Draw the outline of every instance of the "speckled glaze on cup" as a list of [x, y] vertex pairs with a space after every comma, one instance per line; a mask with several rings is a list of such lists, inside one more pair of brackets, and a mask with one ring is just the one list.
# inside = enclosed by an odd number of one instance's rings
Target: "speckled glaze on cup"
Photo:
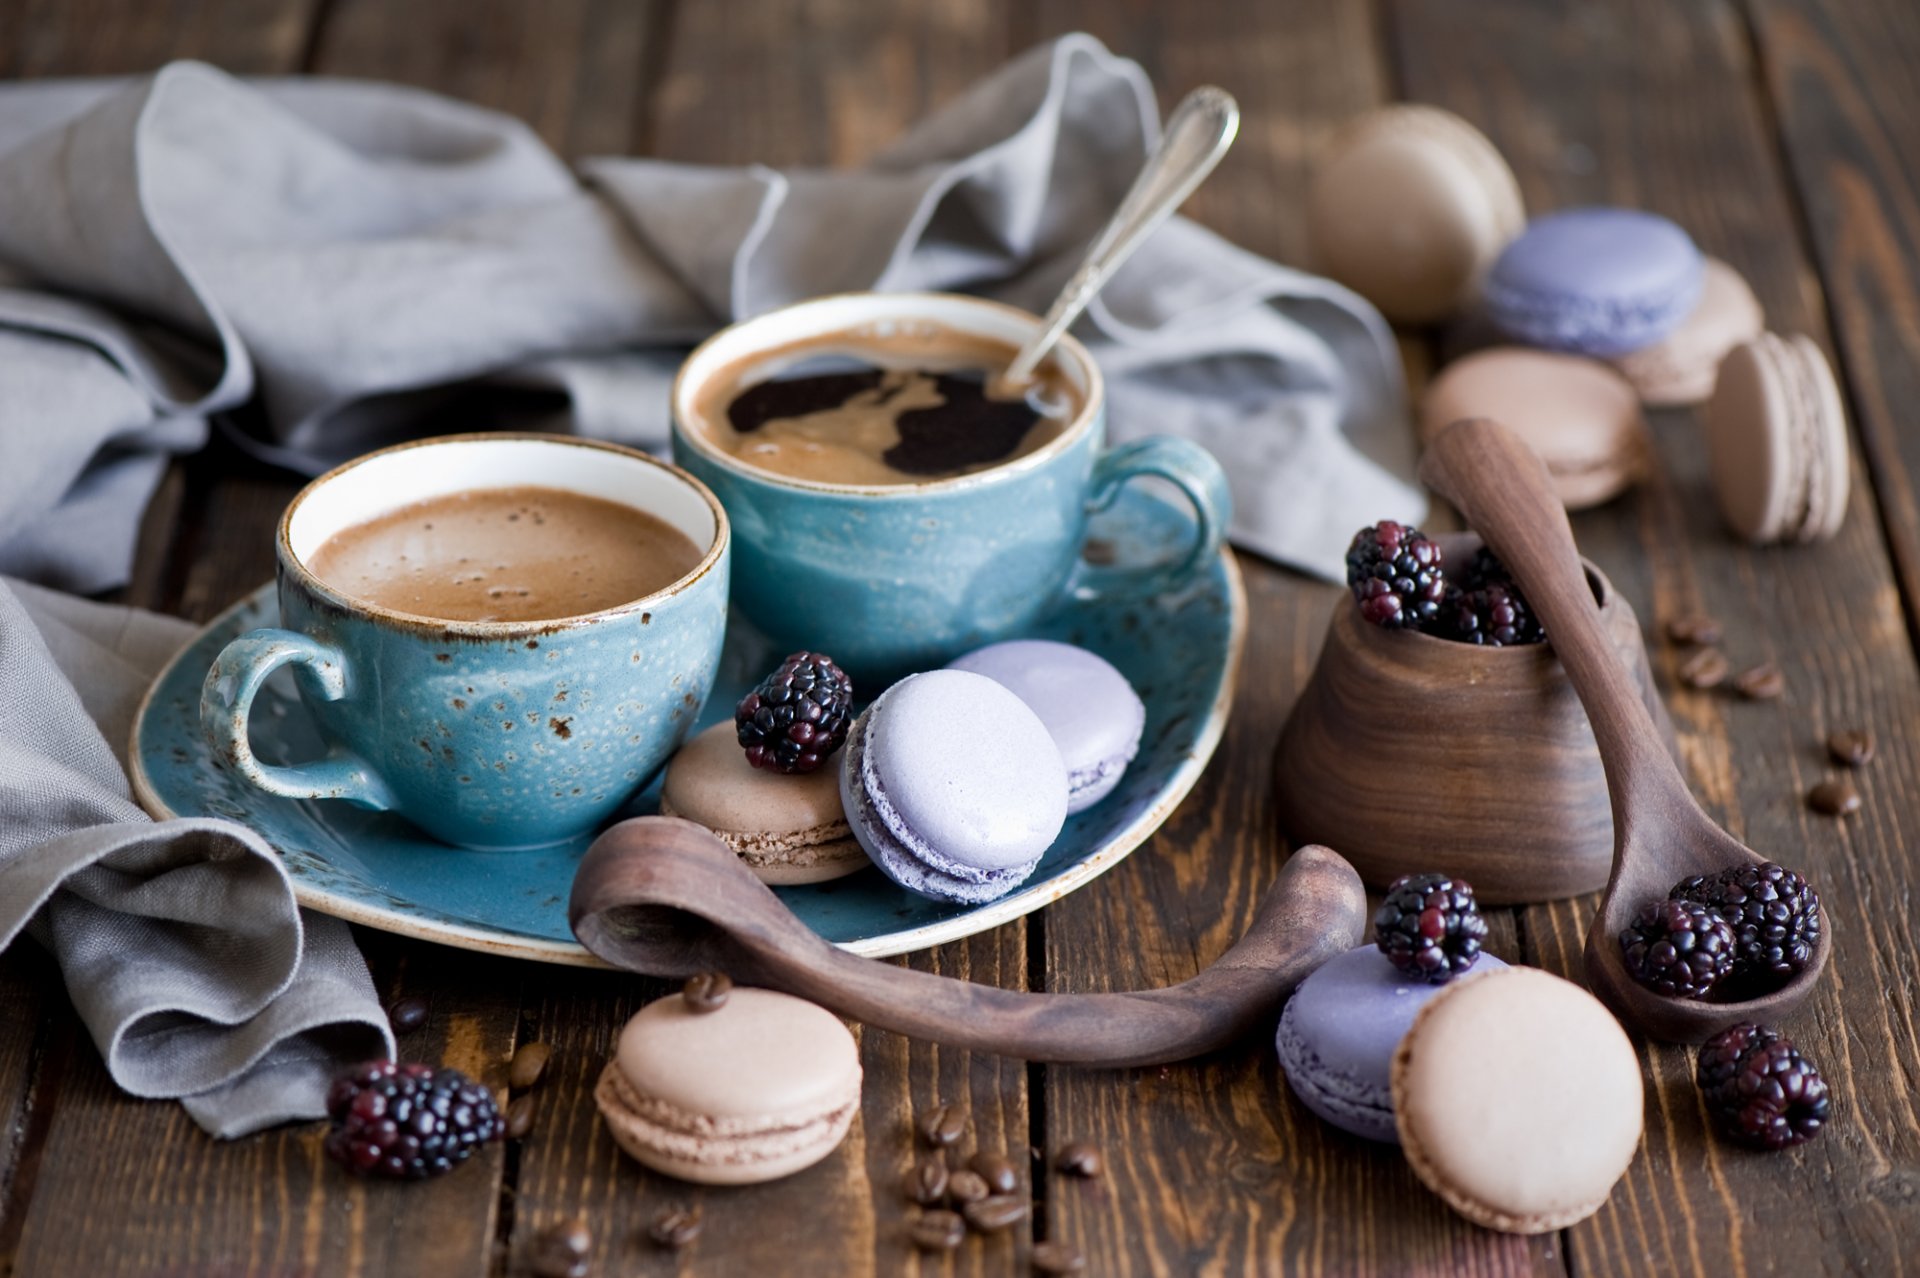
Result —
[[[206, 676], [200, 715], [216, 760], [268, 793], [295, 798], [332, 799], [398, 812], [444, 842], [488, 851], [542, 847], [576, 837], [610, 816], [643, 784], [693, 727], [714, 680], [725, 630], [731, 541], [726, 514], [710, 490], [677, 469], [629, 448], [557, 436], [470, 435], [422, 441], [368, 454], [313, 481], [287, 506], [276, 537], [277, 588], [282, 627], [253, 630], [225, 647]], [[444, 621], [405, 614], [339, 592], [309, 572], [305, 560], [334, 532], [406, 504], [455, 492], [521, 485], [545, 485], [645, 509], [690, 537], [706, 554], [687, 575], [659, 591], [615, 608], [575, 617], [527, 622]], [[288, 665], [330, 748], [312, 762], [273, 767], [255, 758], [246, 729], [254, 698], [267, 677]]]
[[[948, 294], [866, 294], [828, 296], [773, 311], [725, 329], [697, 349], [682, 366], [673, 393], [673, 458], [714, 490], [729, 514], [737, 539], [732, 601], [777, 647], [828, 652], [873, 693], [904, 674], [934, 668], [975, 647], [1021, 635], [1067, 591], [1136, 590], [1150, 593], [1176, 587], [1213, 560], [1231, 512], [1225, 476], [1210, 454], [1189, 440], [1154, 436], [1104, 451], [1105, 401], [1101, 374], [1083, 345], [1064, 337], [1054, 351], [1082, 406], [1061, 436], [1028, 455], [971, 475], [884, 486], [821, 483], [755, 469], [721, 449], [692, 421], [704, 386], [744, 360], [818, 337], [919, 323], [1018, 345], [1040, 322], [1025, 311], [982, 299]], [[1088, 513], [1106, 506], [1129, 480], [1155, 475], [1176, 485], [1196, 512], [1191, 550], [1178, 563], [1125, 572], [1079, 564]]]

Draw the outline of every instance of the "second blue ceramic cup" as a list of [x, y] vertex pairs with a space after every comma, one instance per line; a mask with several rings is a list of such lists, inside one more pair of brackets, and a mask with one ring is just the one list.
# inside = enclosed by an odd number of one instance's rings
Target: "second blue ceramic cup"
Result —
[[[1020, 635], [1068, 590], [1124, 589], [1149, 592], [1175, 587], [1216, 554], [1231, 512], [1225, 476], [1210, 454], [1189, 440], [1155, 436], [1105, 450], [1105, 387], [1097, 367], [1083, 345], [1063, 337], [1054, 354], [1081, 407], [1061, 436], [1031, 454], [970, 475], [886, 486], [822, 483], [756, 469], [718, 447], [700, 426], [698, 410], [713, 379], [733, 376], [763, 355], [836, 334], [883, 333], [902, 324], [935, 325], [1016, 348], [1040, 323], [1032, 314], [984, 299], [945, 294], [847, 294], [799, 303], [734, 325], [709, 339], [683, 364], [673, 392], [673, 459], [713, 489], [728, 512], [736, 538], [732, 601], [782, 650], [812, 649], [828, 654], [869, 685], [938, 666], [977, 646]], [[1178, 562], [1128, 572], [1090, 572], [1080, 563], [1089, 514], [1113, 500], [1124, 484], [1147, 475], [1171, 482], [1195, 511], [1192, 544]]]

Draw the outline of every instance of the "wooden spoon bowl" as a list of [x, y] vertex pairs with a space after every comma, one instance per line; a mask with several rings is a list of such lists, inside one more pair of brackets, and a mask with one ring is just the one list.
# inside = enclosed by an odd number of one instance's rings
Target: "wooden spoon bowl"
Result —
[[1450, 424], [1431, 440], [1420, 470], [1425, 483], [1453, 503], [1511, 572], [1539, 617], [1588, 714], [1607, 776], [1614, 840], [1611, 876], [1585, 944], [1588, 986], [1628, 1025], [1660, 1040], [1699, 1043], [1737, 1022], [1780, 1020], [1811, 993], [1831, 953], [1830, 921], [1824, 918], [1818, 942], [1805, 968], [1765, 996], [1735, 1001], [1690, 1000], [1662, 996], [1642, 986], [1625, 970], [1618, 937], [1645, 903], [1664, 899], [1680, 880], [1767, 860], [1724, 832], [1701, 810], [1669, 755], [1629, 673], [1603, 632], [1564, 511], [1542, 462], [1511, 430], [1483, 418]]
[[1364, 888], [1352, 867], [1326, 848], [1303, 847], [1284, 863], [1244, 936], [1198, 976], [1174, 987], [1135, 993], [1059, 994], [1003, 990], [848, 954], [813, 933], [710, 830], [685, 820], [643, 816], [613, 826], [592, 845], [576, 873], [569, 909], [570, 924], [584, 947], [613, 965], [655, 976], [682, 978], [707, 970], [723, 972], [738, 982], [788, 992], [865, 1023], [941, 1044], [1040, 1061], [1110, 1067], [1165, 1063], [1214, 1051], [1256, 1028], [1270, 1029], [1288, 992], [1319, 965], [1359, 944], [1367, 916]]

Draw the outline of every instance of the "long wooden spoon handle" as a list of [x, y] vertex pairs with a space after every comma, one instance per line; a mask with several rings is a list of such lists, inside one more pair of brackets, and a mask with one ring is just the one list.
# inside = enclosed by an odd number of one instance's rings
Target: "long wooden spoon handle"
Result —
[[1421, 465], [1422, 480], [1455, 505], [1512, 574], [1543, 623], [1553, 648], [1588, 713], [1607, 775], [1616, 831], [1625, 831], [1632, 818], [1631, 797], [1663, 792], [1693, 803], [1632, 678], [1607, 638], [1562, 505], [1540, 458], [1510, 429], [1488, 419], [1469, 419], [1450, 424], [1430, 441]]
[[790, 992], [860, 1021], [940, 1044], [1040, 1061], [1110, 1067], [1165, 1063], [1207, 1053], [1271, 1023], [1287, 993], [1319, 965], [1359, 943], [1366, 918], [1365, 890], [1350, 864], [1326, 848], [1303, 847], [1284, 864], [1243, 938], [1192, 980], [1164, 989], [1134, 993], [1062, 994], [1009, 991], [855, 956], [828, 944], [806, 926], [710, 832], [686, 821], [639, 817], [608, 830], [590, 849], [576, 874], [569, 917], [583, 946], [613, 965], [658, 976], [681, 977], [713, 967], [737, 981]]

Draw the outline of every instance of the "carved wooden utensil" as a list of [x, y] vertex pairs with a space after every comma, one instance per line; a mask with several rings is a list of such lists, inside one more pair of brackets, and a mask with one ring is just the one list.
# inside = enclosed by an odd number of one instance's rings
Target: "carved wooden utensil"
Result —
[[1664, 997], [1638, 984], [1624, 968], [1618, 936], [1645, 902], [1663, 899], [1680, 879], [1765, 859], [1723, 831], [1700, 809], [1664, 746], [1630, 677], [1603, 633], [1567, 519], [1542, 462], [1512, 431], [1487, 419], [1470, 419], [1449, 425], [1430, 442], [1420, 470], [1423, 481], [1454, 504], [1514, 576], [1538, 615], [1589, 716], [1608, 780], [1614, 832], [1613, 872], [1584, 946], [1588, 986], [1626, 1023], [1657, 1039], [1697, 1043], [1740, 1021], [1776, 1022], [1808, 996], [1829, 958], [1831, 926], [1826, 919], [1808, 966], [1778, 990], [1751, 1000], [1718, 1002]]
[[681, 978], [712, 969], [741, 982], [788, 992], [863, 1022], [940, 1044], [1040, 1061], [1109, 1067], [1155, 1064], [1190, 1058], [1226, 1045], [1257, 1027], [1271, 1029], [1286, 993], [1322, 963], [1358, 944], [1366, 918], [1365, 890], [1352, 866], [1325, 847], [1302, 847], [1283, 865], [1244, 936], [1205, 971], [1176, 987], [1136, 993], [1058, 994], [1009, 991], [862, 958], [836, 948], [808, 928], [707, 829], [682, 819], [641, 816], [612, 827], [593, 844], [576, 873], [569, 909], [570, 925], [585, 948], [612, 964], [655, 976]]

